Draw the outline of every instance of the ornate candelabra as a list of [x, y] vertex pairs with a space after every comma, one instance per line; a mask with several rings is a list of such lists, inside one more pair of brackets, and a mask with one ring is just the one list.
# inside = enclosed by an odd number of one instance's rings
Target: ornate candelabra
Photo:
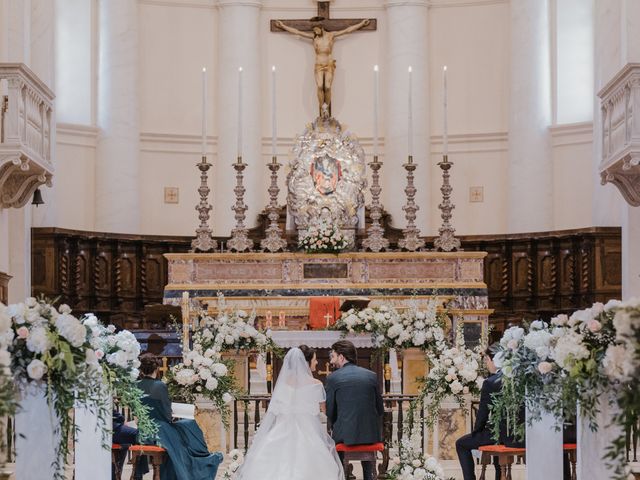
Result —
[[378, 156], [374, 154], [374, 159], [369, 165], [372, 170], [372, 185], [370, 190], [372, 195], [371, 212], [372, 223], [368, 231], [368, 236], [362, 243], [364, 250], [369, 250], [373, 252], [378, 252], [387, 249], [389, 245], [388, 239], [384, 238], [384, 228], [379, 224], [382, 217], [382, 207], [379, 201], [380, 194], [382, 189], [379, 183], [379, 171], [382, 165], [378, 160]]
[[414, 185], [414, 172], [417, 167], [413, 162], [412, 156], [410, 155], [407, 162], [403, 166], [407, 172], [407, 185], [405, 189], [405, 193], [407, 197], [407, 203], [402, 208], [406, 215], [407, 225], [403, 232], [403, 236], [398, 242], [398, 246], [402, 249], [410, 251], [416, 251], [425, 246], [424, 241], [419, 238], [419, 230], [415, 225], [416, 213], [419, 208], [415, 202], [416, 189]]
[[194, 251], [206, 252], [217, 249], [217, 242], [212, 236], [212, 231], [209, 227], [208, 222], [210, 215], [209, 213], [213, 207], [208, 202], [208, 196], [210, 192], [208, 185], [208, 171], [211, 166], [206, 159], [206, 155], [203, 155], [200, 163], [196, 164], [201, 173], [201, 183], [198, 189], [200, 197], [200, 202], [195, 208], [199, 215], [200, 224], [196, 231], [196, 238], [192, 241], [191, 250]]
[[232, 209], [235, 212], [236, 226], [231, 233], [231, 237], [226, 244], [231, 251], [241, 252], [249, 250], [253, 247], [253, 241], [248, 238], [248, 230], [244, 223], [246, 217], [245, 213], [248, 208], [244, 201], [244, 197], [245, 189], [243, 185], [243, 171], [248, 165], [242, 162], [242, 157], [239, 156], [236, 163], [233, 164], [233, 167], [236, 171], [236, 187], [233, 189], [236, 196], [236, 201]]
[[460, 250], [461, 244], [460, 240], [455, 237], [455, 230], [450, 223], [452, 216], [452, 210], [456, 207], [450, 200], [452, 189], [449, 181], [450, 175], [449, 171], [452, 167], [453, 163], [448, 161], [448, 156], [443, 154], [443, 160], [438, 163], [443, 172], [443, 183], [441, 189], [443, 197], [443, 201], [438, 207], [442, 212], [441, 217], [443, 221], [442, 225], [439, 229], [439, 236], [435, 239], [434, 244], [435, 249], [439, 251], [443, 251], [447, 252], [455, 250]]
[[282, 250], [286, 250], [287, 245], [287, 241], [281, 237], [281, 233], [278, 224], [279, 217], [278, 198], [279, 189], [278, 184], [278, 171], [281, 165], [277, 161], [277, 157], [273, 155], [272, 162], [267, 165], [271, 172], [271, 183], [268, 191], [270, 198], [270, 203], [268, 209], [268, 216], [270, 223], [266, 230], [266, 237], [260, 243], [261, 249], [275, 252]]

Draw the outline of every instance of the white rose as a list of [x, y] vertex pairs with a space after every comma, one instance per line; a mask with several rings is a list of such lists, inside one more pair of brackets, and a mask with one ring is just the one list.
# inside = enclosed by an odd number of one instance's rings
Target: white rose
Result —
[[567, 324], [569, 319], [567, 315], [565, 314], [561, 314], [557, 316], [553, 318], [552, 317], [551, 323], [552, 325], [563, 326]]
[[216, 389], [218, 385], [218, 380], [214, 377], [210, 377], [206, 382], [205, 386], [207, 389], [212, 391]]
[[72, 310], [71, 309], [68, 304], [61, 304], [58, 310], [61, 314], [70, 314]]
[[622, 303], [620, 300], [610, 299], [604, 306], [604, 311], [608, 311], [619, 307]]
[[44, 375], [47, 371], [46, 365], [41, 361], [37, 359], [33, 359], [27, 367], [28, 376], [34, 380], [40, 380]]
[[226, 392], [225, 392], [222, 397], [223, 402], [226, 403], [230, 403], [233, 399], [234, 398], [230, 393]]
[[456, 380], [450, 384], [450, 388], [452, 393], [455, 394], [461, 393], [463, 389], [463, 385], [460, 382]]
[[420, 467], [422, 464], [420, 460], [416, 459], [415, 458], [412, 462], [412, 465], [415, 467]]
[[212, 370], [213, 371], [215, 376], [219, 377], [227, 375], [228, 371], [228, 369], [225, 364], [219, 363], [217, 363], [211, 366]]
[[543, 361], [537, 367], [539, 372], [544, 375], [550, 372], [553, 368], [553, 364], [549, 362]]
[[47, 331], [42, 327], [34, 327], [28, 337], [26, 343], [28, 350], [34, 353], [41, 354], [47, 351], [50, 347], [50, 343], [47, 336]]

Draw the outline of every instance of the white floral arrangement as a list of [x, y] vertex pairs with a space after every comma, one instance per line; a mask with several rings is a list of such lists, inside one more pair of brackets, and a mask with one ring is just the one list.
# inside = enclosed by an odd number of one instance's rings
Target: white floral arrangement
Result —
[[133, 333], [127, 330], [121, 330], [115, 334], [116, 327], [113, 325], [103, 326], [94, 314], [88, 313], [81, 320], [88, 333], [88, 340], [91, 348], [86, 351], [87, 363], [100, 366], [107, 391], [117, 398], [120, 406], [128, 408], [136, 419], [141, 440], [153, 439], [157, 431], [157, 425], [149, 418], [149, 408], [140, 401], [145, 392], [138, 388], [139, 371], [141, 347]]
[[310, 226], [307, 231], [305, 236], [301, 237], [298, 243], [299, 248], [308, 253], [332, 253], [339, 252], [346, 249], [349, 245], [348, 239], [344, 235], [334, 224], [320, 223], [319, 224]]
[[232, 480], [237, 471], [244, 461], [244, 453], [238, 449], [234, 449], [229, 452], [228, 456], [231, 461], [228, 465], [222, 477], [222, 480]]
[[[14, 413], [16, 405], [16, 398], [13, 384], [11, 376], [11, 356], [9, 349], [14, 336], [11, 317], [6, 312], [7, 308], [0, 302], [0, 417]], [[3, 439], [0, 439], [0, 448], [3, 444]]]
[[106, 408], [100, 376], [96, 375], [95, 353], [89, 341], [89, 332], [82, 321], [71, 314], [71, 309], [66, 305], [62, 305], [57, 309], [45, 300], [30, 297], [23, 303], [13, 304], [6, 307], [1, 305], [3, 324], [9, 316], [11, 323], [10, 331], [4, 334], [11, 357], [11, 372], [18, 389], [23, 391], [30, 385], [44, 385], [48, 402], [53, 409], [59, 422], [59, 441], [56, 447], [56, 455], [53, 466], [55, 480], [64, 479], [64, 467], [69, 455], [69, 435], [77, 433], [73, 420], [67, 413], [77, 405], [81, 405], [98, 415], [99, 426], [104, 430], [108, 429], [111, 421], [111, 412]]
[[438, 299], [431, 299], [423, 310], [414, 303], [401, 315], [392, 305], [384, 304], [373, 307], [368, 307], [362, 310], [350, 309], [339, 319], [334, 328], [349, 333], [364, 333], [371, 334], [374, 345], [384, 349], [393, 348], [397, 349], [418, 348], [427, 351], [439, 351], [445, 348], [445, 337], [444, 330], [446, 313], [438, 311]]
[[446, 480], [443, 468], [434, 457], [423, 454], [421, 431], [418, 425], [414, 425], [410, 435], [405, 435], [402, 439], [399, 446], [399, 455], [390, 459], [390, 468], [387, 473], [388, 480]]
[[455, 342], [452, 347], [438, 350], [429, 354], [430, 369], [424, 380], [424, 384], [417, 401], [424, 403], [427, 414], [425, 420], [429, 428], [433, 426], [443, 400], [447, 397], [454, 397], [461, 407], [465, 407], [466, 401], [464, 396], [469, 395], [475, 396], [479, 395], [484, 379], [481, 374], [481, 354], [466, 347], [461, 326], [456, 330]]

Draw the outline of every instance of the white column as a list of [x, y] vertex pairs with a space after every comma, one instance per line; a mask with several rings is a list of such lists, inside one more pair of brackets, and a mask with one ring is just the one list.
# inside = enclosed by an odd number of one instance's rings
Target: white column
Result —
[[542, 480], [561, 479], [563, 475], [563, 447], [562, 430], [556, 430], [556, 421], [554, 417], [547, 413], [543, 412], [540, 420], [529, 426], [529, 414], [527, 411], [526, 432], [526, 480]]
[[140, 218], [139, 191], [139, 147], [138, 8], [138, 2], [127, 0], [99, 0], [99, 36], [98, 111], [97, 122], [100, 130], [97, 145], [95, 174], [96, 182], [96, 220], [95, 229], [99, 231], [129, 233], [139, 233]]
[[[20, 405], [15, 417], [16, 440], [16, 480], [52, 480], [54, 471], [52, 465], [55, 458], [55, 447], [59, 438], [55, 432], [59, 425], [59, 421], [53, 410], [47, 403], [44, 386], [36, 387], [31, 383], [21, 394]], [[37, 462], [34, 456], [37, 451]]]
[[235, 224], [231, 208], [235, 201], [235, 171], [231, 166], [238, 156], [238, 68], [242, 67], [242, 151], [243, 161], [249, 166], [244, 170], [245, 202], [249, 208], [246, 214], [246, 224], [249, 228], [255, 225], [258, 212], [264, 207], [263, 200], [268, 186], [266, 160], [261, 155], [261, 106], [263, 102], [260, 79], [270, 73], [270, 67], [262, 64], [260, 54], [261, 10], [262, 2], [258, 0], [219, 0], [218, 5], [218, 81], [216, 106], [218, 131], [218, 150], [213, 169], [214, 206], [212, 227], [214, 234], [228, 236]]
[[[103, 448], [103, 433], [99, 423], [98, 415], [87, 408], [78, 406], [74, 409], [75, 415], [75, 424], [79, 429], [75, 446], [75, 478], [79, 480], [111, 480], [111, 447], [112, 425], [111, 418], [112, 406], [111, 393], [103, 383], [104, 398], [108, 399], [104, 410], [109, 413], [107, 428], [110, 430], [106, 436], [108, 444], [107, 448]], [[102, 369], [97, 372], [102, 377]]]
[[0, 61], [7, 62], [20, 62], [30, 65], [30, 44], [29, 40], [30, 36], [31, 0], [0, 0], [0, 41]]
[[[387, 15], [387, 62], [381, 66], [381, 76], [386, 79], [386, 87], [383, 91], [383, 102], [386, 113], [384, 143], [384, 165], [381, 171], [384, 208], [391, 213], [393, 226], [399, 228], [404, 228], [406, 222], [402, 207], [405, 203], [406, 171], [400, 166], [407, 161], [408, 151], [408, 66], [412, 67], [413, 157], [418, 166], [415, 175], [415, 184], [417, 189], [416, 202], [419, 206], [416, 223], [422, 235], [433, 233], [430, 220], [433, 213], [431, 198], [431, 178], [435, 171], [429, 159], [430, 132], [429, 127], [429, 103], [428, 8], [428, 0], [416, 0], [409, 2], [402, 0], [387, 0], [385, 4]], [[434, 207], [439, 202], [433, 202]]]
[[613, 421], [614, 409], [609, 403], [608, 398], [604, 401], [600, 401], [598, 406], [599, 411], [596, 415], [595, 421], [598, 425], [598, 429], [595, 433], [590, 428], [588, 419], [583, 418], [578, 414], [577, 431], [577, 475], [580, 480], [586, 479], [611, 480], [616, 478], [611, 470], [607, 465], [608, 461], [602, 460], [606, 450], [618, 436], [620, 432], [620, 427], [616, 426]]
[[549, 27], [549, 11], [548, 0], [521, 0], [510, 3], [510, 52], [509, 143], [508, 228], [510, 232], [545, 231], [553, 228], [553, 215], [552, 200], [553, 194], [552, 161], [548, 128], [551, 123]]
[[[31, 57], [30, 67], [43, 82], [55, 92], [55, 37], [55, 0], [39, 0], [32, 3], [31, 18], [31, 37], [30, 41]], [[52, 187], [41, 186], [40, 190], [45, 204], [32, 209], [33, 218], [32, 225], [39, 227], [53, 227], [57, 225], [57, 187], [56, 174], [54, 171], [53, 183]], [[55, 170], [56, 164], [56, 129], [52, 128], [51, 141], [53, 146], [52, 155], [52, 162]], [[52, 124], [55, 125], [55, 101]]]

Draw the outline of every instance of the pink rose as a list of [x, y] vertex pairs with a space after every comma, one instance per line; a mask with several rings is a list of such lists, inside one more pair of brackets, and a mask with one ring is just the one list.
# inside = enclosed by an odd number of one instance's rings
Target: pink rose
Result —
[[509, 349], [514, 350], [516, 350], [518, 346], [518, 341], [515, 339], [510, 339], [507, 345]]
[[602, 328], [602, 324], [597, 320], [593, 319], [588, 322], [587, 327], [591, 332], [595, 333], [601, 330]]
[[29, 330], [27, 327], [23, 326], [19, 328], [18, 328], [16, 332], [19, 338], [24, 339], [26, 339], [27, 338], [29, 334]]
[[95, 354], [98, 359], [102, 359], [104, 357], [104, 353], [101, 349], [97, 349], [95, 352]]
[[538, 366], [538, 371], [543, 375], [548, 373], [553, 369], [553, 365], [549, 362], [541, 362]]

